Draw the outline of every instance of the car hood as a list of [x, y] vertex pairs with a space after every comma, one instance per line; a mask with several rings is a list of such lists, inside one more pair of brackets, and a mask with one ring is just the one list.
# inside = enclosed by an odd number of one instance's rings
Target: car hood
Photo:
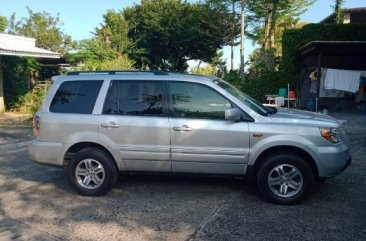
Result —
[[272, 120], [272, 121], [276, 122], [285, 123], [294, 123], [311, 125], [315, 125], [320, 127], [325, 126], [331, 127], [335, 127], [339, 126], [339, 122], [334, 118], [327, 115], [322, 114], [314, 112], [299, 110], [292, 109], [278, 108], [277, 112], [274, 114], [270, 116]]

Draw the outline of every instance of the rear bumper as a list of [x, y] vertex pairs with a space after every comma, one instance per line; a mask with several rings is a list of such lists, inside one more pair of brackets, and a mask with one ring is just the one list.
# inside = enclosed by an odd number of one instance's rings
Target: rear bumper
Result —
[[60, 143], [43, 142], [35, 140], [32, 140], [28, 146], [28, 152], [30, 159], [41, 164], [51, 165], [56, 166], [62, 166], [63, 164], [63, 145]]

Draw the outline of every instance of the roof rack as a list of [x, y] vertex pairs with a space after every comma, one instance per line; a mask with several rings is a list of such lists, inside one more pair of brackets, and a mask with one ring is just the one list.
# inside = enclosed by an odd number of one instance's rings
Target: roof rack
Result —
[[169, 73], [170, 72], [158, 71], [148, 71], [130, 70], [115, 70], [111, 71], [107, 70], [105, 71], [72, 71], [67, 73], [66, 75], [73, 75], [92, 74], [98, 74], [113, 75], [121, 73], [148, 73], [156, 75], [168, 75]]

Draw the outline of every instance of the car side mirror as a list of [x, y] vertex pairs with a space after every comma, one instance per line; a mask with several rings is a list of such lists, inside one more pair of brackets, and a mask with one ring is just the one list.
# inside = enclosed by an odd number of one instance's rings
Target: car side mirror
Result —
[[237, 108], [233, 108], [225, 110], [225, 119], [228, 120], [235, 122], [236, 122], [240, 121], [242, 116], [242, 112]]

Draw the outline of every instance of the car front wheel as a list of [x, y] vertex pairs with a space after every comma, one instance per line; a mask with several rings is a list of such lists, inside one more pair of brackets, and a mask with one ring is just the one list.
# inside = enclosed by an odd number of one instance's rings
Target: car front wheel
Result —
[[314, 175], [312, 170], [306, 161], [301, 157], [291, 153], [277, 153], [266, 158], [258, 170], [257, 179], [257, 185], [260, 195], [267, 201], [286, 205], [298, 203], [300, 201], [305, 197], [314, 182]]

